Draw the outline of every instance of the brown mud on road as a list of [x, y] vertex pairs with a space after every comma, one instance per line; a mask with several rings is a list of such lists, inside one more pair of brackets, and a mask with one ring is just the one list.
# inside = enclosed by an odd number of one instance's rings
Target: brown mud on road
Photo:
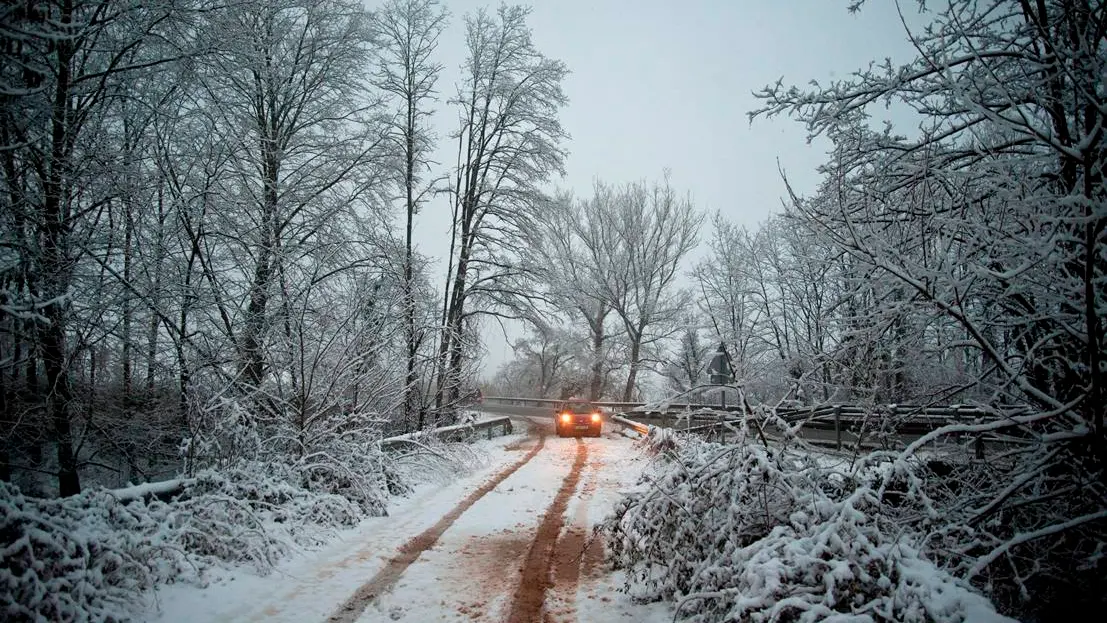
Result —
[[425, 551], [433, 546], [447, 529], [468, 509], [533, 458], [545, 446], [546, 436], [544, 429], [537, 428], [539, 436], [533, 447], [519, 460], [499, 472], [459, 503], [435, 524], [400, 547], [397, 555], [388, 561], [386, 566], [364, 584], [336, 611], [328, 619], [328, 623], [353, 623], [377, 597], [391, 589], [410, 565]]
[[543, 623], [573, 623], [577, 621], [576, 609], [577, 593], [581, 580], [590, 578], [596, 573], [603, 558], [603, 536], [594, 532], [588, 521], [588, 508], [598, 486], [598, 477], [605, 464], [601, 457], [593, 455], [587, 466], [587, 471], [578, 495], [574, 501], [574, 510], [558, 541], [553, 555], [552, 572], [553, 587], [547, 592], [545, 607], [542, 616]]
[[455, 583], [466, 588], [458, 590], [455, 596], [459, 602], [455, 607], [456, 612], [472, 621], [497, 622], [501, 620], [497, 615], [516, 587], [524, 566], [524, 560], [532, 540], [526, 526], [520, 525], [488, 535], [476, 535], [469, 537], [461, 548], [457, 550], [450, 564], [452, 570], [447, 574], [443, 574], [443, 583]]
[[566, 510], [579, 482], [588, 458], [588, 445], [578, 438], [576, 456], [570, 472], [565, 478], [552, 503], [544, 515], [526, 558], [519, 586], [514, 595], [507, 621], [511, 623], [534, 623], [541, 620], [547, 590], [553, 586], [551, 575], [554, 559], [554, 552], [564, 523]]

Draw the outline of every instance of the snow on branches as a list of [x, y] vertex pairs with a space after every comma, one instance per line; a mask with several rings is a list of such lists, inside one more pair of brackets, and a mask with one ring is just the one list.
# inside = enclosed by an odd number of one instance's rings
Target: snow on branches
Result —
[[320, 546], [332, 538], [337, 530], [354, 526], [366, 517], [386, 514], [387, 497], [408, 492], [412, 486], [434, 474], [465, 472], [479, 461], [474, 449], [430, 442], [433, 451], [396, 457], [370, 456], [345, 472], [321, 457], [295, 464], [247, 462], [218, 470], [206, 469], [192, 478], [112, 490], [98, 489], [58, 500], [27, 497], [9, 483], [0, 484], [0, 619], [37, 621], [128, 620], [144, 599], [143, 592], [162, 584], [184, 582], [206, 585], [214, 570], [243, 565], [264, 576], [274, 564], [297, 549]]
[[928, 558], [921, 545], [925, 525], [935, 520], [932, 500], [910, 485], [924, 477], [925, 464], [865, 461], [849, 472], [811, 453], [750, 443], [719, 445], [683, 438], [673, 460], [661, 462], [644, 477], [644, 486], [627, 496], [606, 521], [613, 563], [627, 570], [627, 590], [643, 601], [676, 600], [678, 616], [694, 621], [923, 621], [948, 622], [1009, 620], [996, 613], [988, 599]]

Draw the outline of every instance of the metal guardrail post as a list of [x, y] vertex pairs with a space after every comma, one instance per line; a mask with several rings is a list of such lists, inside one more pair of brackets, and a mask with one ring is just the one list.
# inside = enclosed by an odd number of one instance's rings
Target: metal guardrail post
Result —
[[840, 423], [841, 413], [841, 406], [837, 404], [834, 408], [834, 424], [836, 440], [836, 450], [841, 450], [842, 444], [841, 427]]

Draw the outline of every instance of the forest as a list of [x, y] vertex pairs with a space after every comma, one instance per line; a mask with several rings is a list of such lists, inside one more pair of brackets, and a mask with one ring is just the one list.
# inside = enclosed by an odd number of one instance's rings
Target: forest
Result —
[[[922, 4], [926, 27], [906, 30], [917, 56], [902, 65], [882, 60], [828, 83], [761, 85], [749, 121], [788, 116], [831, 147], [816, 193], [789, 192], [779, 210], [754, 229], [705, 212], [661, 170], [635, 180], [598, 180], [585, 197], [558, 187], [571, 143], [559, 119], [569, 67], [536, 48], [523, 6], [504, 5], [453, 16], [439, 0], [389, 0], [371, 9], [354, 0], [29, 0], [0, 6], [0, 482], [3, 534], [44, 513], [80, 526], [80, 509], [105, 504], [102, 490], [161, 482], [222, 500], [290, 500], [323, 525], [349, 525], [412, 484], [375, 443], [384, 437], [455, 423], [478, 385], [486, 395], [630, 400], [678, 394], [706, 382], [709, 357], [723, 343], [745, 395], [768, 411], [779, 405], [972, 404], [995, 417], [944, 433], [989, 433], [1020, 440], [1011, 450], [940, 479], [890, 458], [909, 497], [896, 520], [927, 536], [918, 549], [1013, 612], [1019, 604], [1102, 603], [1107, 516], [1107, 190], [1107, 4], [1093, 0], [997, 0]], [[215, 529], [250, 515], [244, 508], [205, 518], [208, 537], [132, 552], [114, 567], [130, 588], [165, 581], [161, 555], [179, 570], [196, 556], [235, 557], [236, 542]], [[433, 201], [446, 201], [452, 218], [441, 268], [415, 243], [420, 211]], [[512, 360], [481, 379], [481, 332], [503, 321], [526, 327]], [[451, 21], [465, 30], [458, 84], [440, 84], [439, 36]], [[891, 105], [914, 116], [913, 128], [874, 123], [874, 111]], [[449, 471], [450, 450], [433, 451], [422, 469]], [[268, 541], [248, 558], [265, 565], [281, 548]], [[437, 109], [448, 109], [455, 126], [436, 129], [430, 120]], [[159, 513], [155, 487], [132, 492]], [[765, 470], [788, 487], [820, 486]], [[431, 154], [445, 144], [455, 161], [436, 163]]]

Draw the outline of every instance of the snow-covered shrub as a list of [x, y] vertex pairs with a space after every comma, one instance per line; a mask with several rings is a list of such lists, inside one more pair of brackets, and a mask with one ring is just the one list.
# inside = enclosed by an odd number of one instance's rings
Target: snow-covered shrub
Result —
[[108, 490], [97, 490], [62, 499], [27, 498], [12, 486], [0, 483], [0, 540], [4, 562], [0, 570], [0, 608], [6, 620], [67, 620], [125, 618], [128, 609], [139, 601], [139, 592], [158, 583], [186, 581], [204, 583], [207, 569], [229, 563], [248, 564], [262, 574], [294, 547], [317, 544], [334, 528], [354, 525], [363, 516], [358, 507], [341, 496], [317, 493], [289, 485], [284, 479], [254, 475], [265, 471], [240, 469], [223, 473], [208, 471], [182, 483], [170, 503], [141, 496], [121, 500]]
[[[212, 569], [244, 564], [263, 575], [294, 549], [321, 545], [339, 529], [355, 526], [363, 517], [385, 514], [388, 496], [409, 492], [419, 482], [449, 480], [482, 464], [484, 455], [467, 444], [448, 444], [430, 438], [411, 443], [407, 450], [386, 455], [373, 446], [356, 453], [347, 448], [340, 453], [319, 452], [293, 461], [241, 461], [215, 469], [206, 469], [171, 486], [144, 489], [118, 497], [114, 491], [98, 489], [60, 500], [25, 497], [16, 487], [0, 481], [0, 620], [125, 620], [133, 607], [142, 601], [141, 592], [159, 584], [178, 582], [206, 583]], [[334, 456], [347, 456], [344, 464]]]
[[0, 483], [0, 610], [0, 618], [13, 621], [110, 620], [122, 618], [135, 603], [138, 592], [160, 581], [168, 581], [192, 571], [187, 555], [173, 545], [158, 516], [150, 512], [140, 499], [124, 505], [102, 491], [59, 500], [27, 498], [11, 485]]
[[411, 490], [415, 484], [424, 482], [443, 483], [452, 481], [461, 473], [468, 473], [484, 466], [487, 460], [487, 456], [470, 444], [445, 442], [430, 435], [419, 434], [393, 451], [387, 464], [386, 476], [388, 485], [403, 493]]
[[676, 449], [676, 434], [673, 429], [654, 426], [650, 428], [648, 433], [639, 440], [639, 444], [647, 453], [664, 455]]
[[[662, 599], [678, 601], [680, 615], [695, 621], [814, 621], [835, 618], [844, 621], [963, 621], [1002, 620], [987, 600], [919, 553], [919, 534], [905, 529], [901, 517], [908, 513], [919, 515], [918, 507], [887, 495], [888, 463], [875, 461], [849, 473], [832, 468], [808, 453], [749, 442], [725, 446], [681, 438], [676, 460], [659, 465], [643, 486], [625, 498], [606, 522], [613, 563], [627, 570], [627, 588], [636, 599], [650, 601]], [[907, 480], [919, 480], [911, 469], [899, 466]]]
[[279, 466], [254, 465], [220, 471], [205, 471], [196, 477], [166, 513], [166, 519], [177, 534], [177, 542], [182, 549], [210, 564], [227, 562], [248, 564], [263, 574], [294, 546], [311, 546], [324, 542], [334, 529], [356, 525], [364, 515], [355, 503], [339, 495], [314, 491], [291, 484], [294, 480]]

